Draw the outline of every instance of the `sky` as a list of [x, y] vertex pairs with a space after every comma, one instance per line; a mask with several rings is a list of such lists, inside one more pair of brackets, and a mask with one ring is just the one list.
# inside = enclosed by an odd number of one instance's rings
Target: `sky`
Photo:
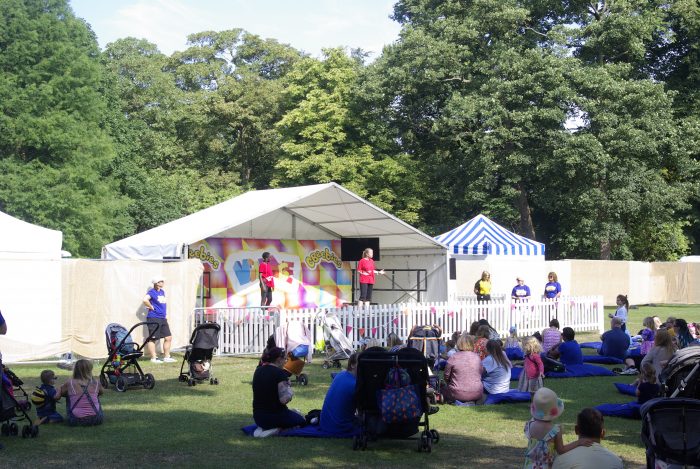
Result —
[[241, 28], [265, 38], [272, 38], [317, 57], [321, 54], [321, 48], [342, 46], [362, 49], [373, 54], [369, 58], [376, 58], [381, 52], [383, 46], [396, 40], [400, 26], [389, 18], [396, 0], [69, 0], [76, 15], [89, 23], [96, 34], [101, 48], [117, 39], [131, 36], [145, 39], [157, 45], [160, 51], [168, 55], [186, 49], [186, 38], [188, 34], [210, 30], [219, 31], [236, 28]]

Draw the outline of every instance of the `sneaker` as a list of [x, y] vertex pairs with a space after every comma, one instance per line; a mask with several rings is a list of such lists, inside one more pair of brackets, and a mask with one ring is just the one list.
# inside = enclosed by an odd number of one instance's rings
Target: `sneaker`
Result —
[[637, 369], [633, 367], [630, 367], [620, 372], [620, 375], [636, 375], [639, 373]]
[[162, 364], [163, 362], [164, 361], [157, 357], [155, 358], [151, 358], [150, 361], [152, 363]]
[[163, 362], [170, 363], [176, 362], [176, 360], [174, 358], [170, 357], [164, 357], [162, 360]]
[[266, 430], [264, 430], [260, 427], [258, 427], [254, 432], [253, 436], [257, 438], [265, 438], [269, 436], [275, 435], [279, 432], [280, 428], [274, 428]]

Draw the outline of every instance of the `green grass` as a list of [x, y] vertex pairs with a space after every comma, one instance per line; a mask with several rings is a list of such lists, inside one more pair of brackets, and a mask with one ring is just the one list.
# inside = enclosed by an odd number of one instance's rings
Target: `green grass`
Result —
[[[201, 385], [191, 388], [177, 381], [180, 364], [153, 365], [145, 361], [144, 367], [157, 377], [156, 387], [151, 391], [133, 389], [121, 394], [109, 389], [102, 398], [106, 422], [99, 427], [73, 428], [62, 425], [42, 425], [38, 439], [24, 440], [20, 437], [0, 437], [6, 448], [0, 452], [1, 467], [113, 467], [117, 466], [138, 467], [168, 466], [173, 467], [334, 467], [520, 467], [525, 444], [522, 429], [529, 416], [527, 403], [465, 408], [442, 405], [440, 412], [430, 418], [431, 426], [440, 432], [441, 440], [430, 455], [416, 452], [416, 441], [381, 441], [371, 444], [366, 452], [353, 452], [349, 440], [282, 438], [254, 439], [243, 435], [239, 428], [252, 422], [250, 381], [257, 361], [251, 358], [221, 358], [214, 361], [214, 370], [221, 382], [220, 386]], [[634, 377], [547, 380], [546, 385], [554, 389], [565, 402], [566, 408], [560, 421], [563, 425], [565, 443], [576, 439], [573, 430], [576, 415], [580, 409], [606, 402], [626, 402], [631, 399], [615, 392], [612, 382], [632, 382]], [[606, 418], [607, 438], [604, 445], [622, 457], [626, 467], [643, 467], [644, 451], [640, 439], [640, 421]], [[330, 381], [328, 370], [322, 370], [320, 359], [305, 368], [311, 380], [307, 387], [296, 387], [292, 407], [307, 411], [321, 406]], [[632, 309], [630, 320], [631, 330], [639, 330], [643, 317], [650, 315], [682, 317], [700, 323], [700, 307], [667, 306]], [[38, 376], [44, 365], [18, 365], [11, 368], [26, 382], [25, 388], [29, 393], [38, 383]], [[598, 334], [580, 334], [579, 341], [594, 340]], [[69, 372], [56, 369], [61, 383]], [[65, 408], [61, 403], [58, 408], [65, 416]]]

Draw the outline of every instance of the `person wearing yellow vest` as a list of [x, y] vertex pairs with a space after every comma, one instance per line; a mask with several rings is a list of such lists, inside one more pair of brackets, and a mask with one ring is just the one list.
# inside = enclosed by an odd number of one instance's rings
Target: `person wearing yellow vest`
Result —
[[481, 278], [474, 286], [474, 292], [477, 296], [477, 301], [490, 301], [491, 297], [491, 286], [490, 273], [487, 271], [483, 271]]

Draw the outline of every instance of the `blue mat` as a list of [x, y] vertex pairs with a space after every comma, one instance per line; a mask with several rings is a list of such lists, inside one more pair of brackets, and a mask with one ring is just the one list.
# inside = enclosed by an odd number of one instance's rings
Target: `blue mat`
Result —
[[523, 360], [524, 358], [524, 354], [522, 349], [520, 348], [515, 347], [505, 348], [505, 352], [509, 360]]
[[605, 416], [612, 416], [633, 419], [641, 419], [640, 410], [641, 404], [635, 401], [627, 403], [619, 404], [602, 404], [595, 407], [598, 410]]
[[[596, 376], [617, 376], [613, 372], [603, 367], [591, 364], [584, 364], [580, 365], [570, 365], [566, 366], [566, 371], [562, 372], [549, 372], [545, 373], [545, 377], [554, 379], [559, 378], [591, 377]], [[511, 370], [511, 380], [517, 381], [518, 380], [523, 369], [522, 367], [513, 367]]]
[[624, 360], [615, 357], [595, 355], [583, 355], [583, 362], [586, 363], [610, 364], [620, 364], [624, 363]]
[[614, 383], [614, 385], [620, 393], [625, 395], [636, 396], [636, 393], [637, 387], [631, 384], [618, 383]]
[[598, 341], [596, 342], [583, 342], [579, 344], [581, 348], [589, 348], [597, 350], [599, 350], [602, 345], [602, 342]]
[[514, 389], [510, 389], [507, 393], [489, 394], [485, 400], [484, 405], [491, 405], [503, 403], [530, 402], [531, 398], [529, 392], [524, 392], [518, 391]]
[[[288, 437], [326, 438], [351, 438], [357, 433], [331, 433], [322, 431], [318, 425], [310, 425], [303, 427], [285, 430], [283, 430], [275, 436]], [[240, 428], [247, 436], [253, 436], [254, 431], [257, 429], [257, 425], [253, 424]]]

